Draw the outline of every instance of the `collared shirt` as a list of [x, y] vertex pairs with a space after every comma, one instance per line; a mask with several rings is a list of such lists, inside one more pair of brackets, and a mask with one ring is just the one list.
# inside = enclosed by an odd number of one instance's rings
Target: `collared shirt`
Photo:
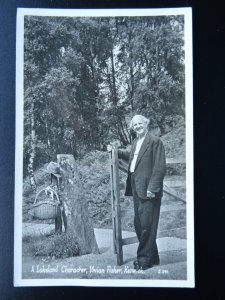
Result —
[[130, 167], [130, 171], [131, 173], [134, 172], [135, 167], [138, 155], [141, 148], [143, 142], [146, 136], [146, 133], [142, 138], [137, 140], [136, 148], [134, 154]]

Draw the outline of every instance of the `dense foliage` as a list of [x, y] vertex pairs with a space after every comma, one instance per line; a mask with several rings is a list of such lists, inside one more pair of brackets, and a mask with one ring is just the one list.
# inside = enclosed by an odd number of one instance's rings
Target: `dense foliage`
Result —
[[[131, 136], [128, 126], [130, 118], [136, 113], [142, 113], [151, 120], [150, 128], [159, 128], [162, 135], [171, 128], [184, 116], [184, 47], [183, 16], [126, 17], [106, 18], [81, 18], [25, 16], [24, 49], [24, 174], [33, 177], [33, 170], [50, 161], [55, 159], [57, 153], [73, 154], [77, 158], [81, 158], [90, 151], [103, 149], [108, 142], [117, 139], [125, 146], [131, 142]], [[35, 185], [34, 179], [30, 184]], [[101, 201], [98, 195], [95, 196]]]

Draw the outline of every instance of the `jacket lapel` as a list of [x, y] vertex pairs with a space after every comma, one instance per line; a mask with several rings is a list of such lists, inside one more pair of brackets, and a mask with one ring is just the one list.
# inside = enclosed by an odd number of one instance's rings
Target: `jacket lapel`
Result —
[[149, 139], [149, 133], [147, 133], [143, 142], [140, 150], [138, 155], [135, 167], [135, 170], [140, 161], [142, 157], [146, 151], [148, 147], [150, 142]]

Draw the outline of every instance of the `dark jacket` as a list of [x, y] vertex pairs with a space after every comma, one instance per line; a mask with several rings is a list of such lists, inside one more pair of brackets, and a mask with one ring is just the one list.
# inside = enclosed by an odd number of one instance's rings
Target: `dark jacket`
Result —
[[[159, 138], [152, 135], [148, 132], [144, 140], [140, 150], [138, 156], [135, 167], [134, 174], [134, 178], [136, 190], [139, 197], [143, 199], [147, 199], [147, 190], [156, 193], [156, 197], [162, 197], [163, 187], [163, 181], [166, 171], [165, 150], [162, 142]], [[118, 150], [118, 157], [127, 160], [129, 159], [129, 163], [128, 170], [129, 170], [131, 162], [133, 158], [135, 149], [136, 147], [137, 139], [135, 139], [132, 144], [130, 151], [122, 150]], [[131, 179], [131, 175], [129, 171], [127, 181], [125, 196], [132, 196]]]

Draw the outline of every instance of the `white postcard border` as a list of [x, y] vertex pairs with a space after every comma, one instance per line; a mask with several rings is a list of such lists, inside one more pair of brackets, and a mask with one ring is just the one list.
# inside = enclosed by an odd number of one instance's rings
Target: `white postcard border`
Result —
[[[177, 287], [182, 288], [195, 286], [194, 257], [194, 205], [193, 150], [193, 84], [192, 37], [192, 11], [189, 6], [184, 8], [146, 9], [48, 9], [36, 9], [18, 8], [17, 13], [16, 68], [16, 137], [15, 160], [15, 196], [14, 239], [14, 286], [91, 286], [146, 287]], [[186, 118], [186, 165], [187, 169], [186, 174], [187, 200], [187, 280], [150, 280], [100, 279], [22, 279], [22, 188], [23, 184], [22, 180], [23, 176], [23, 71], [24, 67], [23, 50], [24, 22], [24, 15], [41, 16], [57, 16], [74, 17], [127, 16], [149, 16], [172, 15], [184, 15], [185, 19], [185, 75], [186, 79], [185, 88]]]

